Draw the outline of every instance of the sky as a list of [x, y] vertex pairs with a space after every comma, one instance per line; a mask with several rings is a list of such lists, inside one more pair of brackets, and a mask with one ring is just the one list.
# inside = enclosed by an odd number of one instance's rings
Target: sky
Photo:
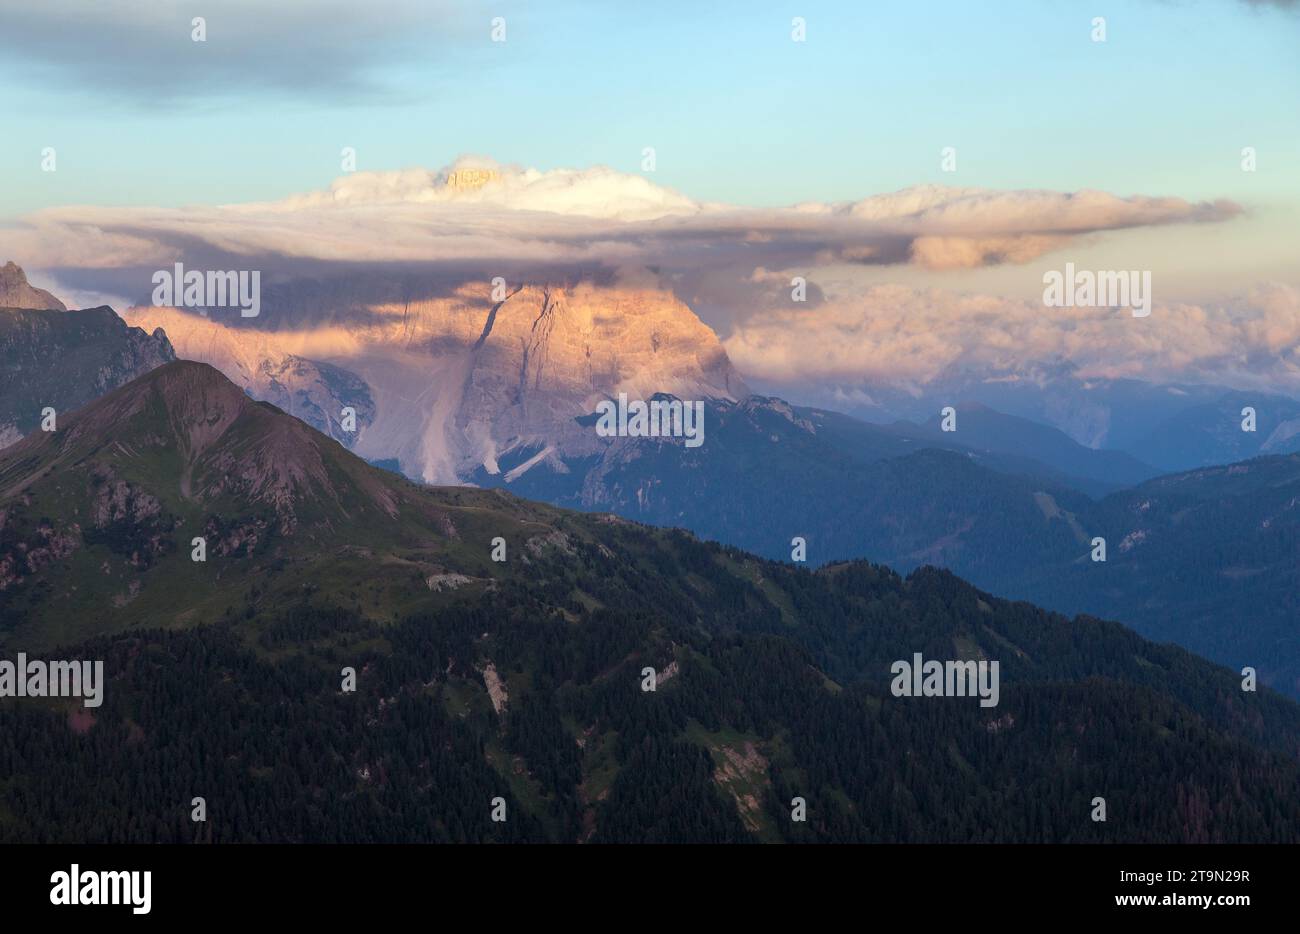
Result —
[[[637, 172], [644, 146], [656, 147], [658, 181], [697, 199], [756, 205], [853, 199], [926, 181], [949, 181], [939, 169], [939, 149], [955, 146], [962, 183], [993, 187], [1096, 188], [1121, 193], [1169, 191], [1191, 199], [1296, 196], [1300, 141], [1300, 26], [1295, 8], [1230, 0], [1076, 3], [1065, 0], [1006, 0], [994, 7], [966, 2], [657, 3], [651, 15], [639, 4], [578, 3], [280, 2], [270, 24], [263, 3], [75, 2], [0, 2], [0, 102], [13, 142], [0, 155], [4, 177], [27, 179], [0, 194], [0, 217], [55, 204], [230, 202], [269, 199], [324, 185], [338, 174], [338, 150], [353, 145], [363, 170], [442, 165], [467, 151], [543, 169], [596, 164]], [[1242, 145], [1261, 151], [1261, 178], [1243, 179], [1237, 168]], [[208, 42], [191, 42], [190, 13], [207, 9]], [[59, 149], [60, 172], [35, 175], [45, 145]], [[1106, 42], [1090, 41], [1095, 15], [1106, 16]], [[806, 20], [807, 41], [791, 42], [791, 19]], [[491, 19], [506, 20], [506, 42], [491, 42]]]
[[[164, 261], [99, 232], [130, 229], [173, 248], [189, 230], [210, 229], [228, 254], [319, 240], [316, 260], [337, 259], [348, 244], [323, 229], [367, 230], [368, 217], [303, 209], [303, 198], [347, 188], [400, 220], [395, 251], [446, 228], [466, 244], [496, 239], [528, 255], [679, 265], [678, 292], [761, 374], [790, 374], [789, 352], [774, 362], [755, 348], [780, 344], [783, 326], [798, 330], [805, 309], [765, 308], [753, 284], [804, 271], [839, 317], [867, 313], [873, 289], [941, 290], [932, 317], [971, 293], [1014, 305], [1040, 294], [1042, 270], [1069, 261], [1094, 269], [1152, 269], [1159, 302], [1231, 318], [1267, 288], [1267, 315], [1290, 308], [1300, 281], [1300, 3], [1244, 0], [1004, 0], [1000, 2], [664, 2], [653, 4], [315, 0], [120, 1], [0, 0], [0, 252], [26, 266], [35, 281], [78, 293], [123, 294], [106, 268]], [[518, 170], [527, 203], [502, 201], [497, 214], [420, 215], [437, 171], [469, 153]], [[985, 198], [945, 198], [921, 220], [882, 213], [882, 198], [917, 185], [1003, 193]], [[1063, 237], [1053, 228], [1068, 195], [1098, 191], [1113, 199]], [[745, 236], [775, 244], [758, 261], [722, 247]], [[846, 229], [834, 206], [856, 204], [874, 226]], [[356, 175], [341, 171], [342, 148], [356, 149]], [[206, 18], [206, 42], [191, 39], [195, 15]], [[1255, 149], [1256, 171], [1242, 171], [1242, 148]], [[209, 206], [263, 204], [231, 216]], [[943, 148], [955, 148], [956, 171], [941, 168]], [[505, 41], [492, 41], [495, 17], [504, 18]], [[56, 171], [43, 171], [47, 146], [56, 152]], [[654, 148], [654, 171], [644, 169], [644, 148]], [[807, 38], [791, 39], [797, 16]], [[394, 185], [407, 203], [392, 209]], [[1102, 16], [1106, 41], [1093, 40]]]

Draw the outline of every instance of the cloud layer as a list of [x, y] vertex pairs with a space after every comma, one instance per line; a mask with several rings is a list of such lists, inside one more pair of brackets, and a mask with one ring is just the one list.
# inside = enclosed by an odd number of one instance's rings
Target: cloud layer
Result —
[[[844, 203], [805, 203], [786, 208], [749, 208], [695, 201], [640, 176], [601, 167], [538, 171], [467, 156], [446, 169], [349, 174], [328, 188], [268, 203], [177, 208], [68, 207], [38, 211], [0, 235], [0, 250], [29, 267], [54, 270], [152, 270], [179, 260], [294, 271], [310, 265], [407, 263], [446, 268], [499, 268], [538, 278], [557, 268], [650, 266], [669, 271], [736, 269], [743, 278], [759, 265], [772, 269], [807, 268], [837, 263], [916, 264], [935, 270], [1027, 262], [1082, 238], [1126, 228], [1224, 221], [1241, 212], [1229, 201], [1191, 203], [1180, 198], [1115, 195], [1103, 192], [1000, 191], [927, 185]], [[448, 185], [449, 175], [469, 167], [493, 169], [498, 177], [477, 190]]]
[[1081, 378], [1138, 378], [1157, 381], [1199, 382], [1300, 391], [1300, 291], [1287, 285], [1266, 285], [1222, 305], [1157, 304], [1148, 318], [1135, 318], [1125, 309], [1044, 307], [1041, 303], [892, 285], [874, 287], [855, 297], [827, 297], [816, 307], [771, 307], [743, 321], [723, 345], [746, 378], [786, 385], [813, 384], [859, 387], [880, 384], [920, 386], [966, 373], [984, 377], [1029, 376], [1041, 368], [1068, 369]]

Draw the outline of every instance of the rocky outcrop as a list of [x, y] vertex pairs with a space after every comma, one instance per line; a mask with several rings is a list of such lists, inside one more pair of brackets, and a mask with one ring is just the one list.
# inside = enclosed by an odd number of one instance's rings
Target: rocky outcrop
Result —
[[13, 262], [7, 262], [0, 270], [0, 308], [47, 309], [66, 310], [66, 306], [48, 291], [32, 287], [28, 282], [24, 271]]
[[[44, 410], [53, 409], [56, 420], [108, 392], [176, 358], [165, 332], [131, 328], [108, 307], [68, 311], [49, 294], [30, 289], [39, 295], [19, 294], [27, 284], [21, 270], [10, 262], [0, 273], [0, 449], [11, 445], [41, 425]], [[16, 302], [29, 307], [5, 307], [5, 302]]]

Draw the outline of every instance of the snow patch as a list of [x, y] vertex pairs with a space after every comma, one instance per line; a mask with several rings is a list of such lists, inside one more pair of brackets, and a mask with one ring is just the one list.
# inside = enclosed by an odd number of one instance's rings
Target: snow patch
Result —
[[512, 469], [505, 474], [505, 481], [512, 482], [536, 465], [541, 462], [555, 450], [553, 446], [547, 445], [544, 449], [533, 456], [521, 464]]

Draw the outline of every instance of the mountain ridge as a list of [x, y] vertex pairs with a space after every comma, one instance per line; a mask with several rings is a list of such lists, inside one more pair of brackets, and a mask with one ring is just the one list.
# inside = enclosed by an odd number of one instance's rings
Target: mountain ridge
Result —
[[56, 418], [176, 357], [165, 332], [130, 327], [108, 306], [68, 311], [58, 302], [47, 308], [0, 307], [0, 450], [46, 423], [49, 408]]

